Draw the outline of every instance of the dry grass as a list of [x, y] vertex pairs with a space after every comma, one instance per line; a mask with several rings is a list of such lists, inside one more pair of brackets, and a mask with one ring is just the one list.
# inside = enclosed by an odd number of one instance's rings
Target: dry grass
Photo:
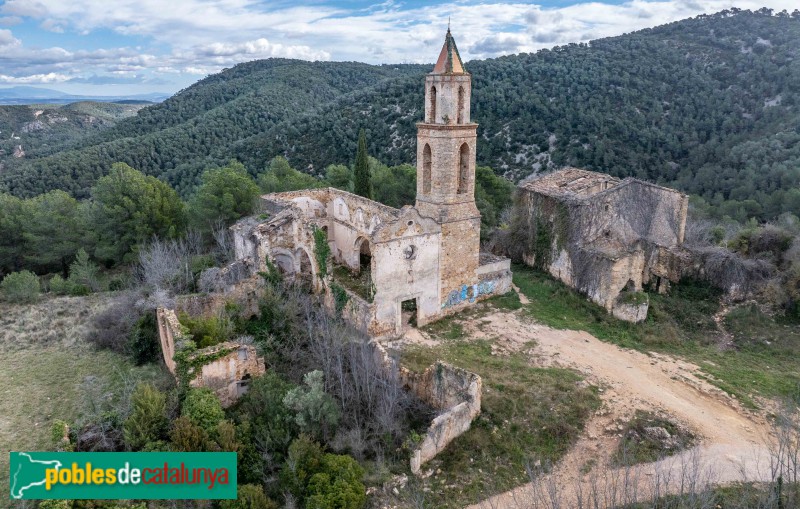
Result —
[[45, 298], [33, 305], [18, 305], [0, 304], [0, 452], [0, 500], [8, 500], [8, 451], [47, 450], [50, 446], [50, 425], [58, 418], [69, 422], [81, 417], [82, 406], [80, 386], [88, 377], [94, 376], [113, 390], [121, 379], [132, 374], [145, 377], [155, 376], [161, 369], [158, 365], [136, 368], [123, 356], [107, 351], [97, 351], [84, 341], [91, 316], [104, 308], [110, 300], [106, 294], [84, 297]]

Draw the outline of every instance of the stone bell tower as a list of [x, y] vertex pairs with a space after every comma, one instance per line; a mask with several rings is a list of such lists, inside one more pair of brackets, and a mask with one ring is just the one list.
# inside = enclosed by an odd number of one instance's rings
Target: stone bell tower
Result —
[[441, 297], [443, 303], [451, 291], [477, 283], [476, 271], [479, 263], [480, 215], [475, 203], [476, 124], [470, 121], [471, 76], [464, 68], [454, 40], [448, 28], [444, 44], [433, 71], [425, 77], [425, 120], [417, 124], [417, 184], [416, 207], [421, 215], [430, 217], [442, 225], [442, 242], [440, 259]]

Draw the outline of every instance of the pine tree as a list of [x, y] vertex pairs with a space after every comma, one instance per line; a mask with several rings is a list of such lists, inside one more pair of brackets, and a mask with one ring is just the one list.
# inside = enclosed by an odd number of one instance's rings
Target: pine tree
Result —
[[369, 199], [373, 199], [373, 189], [371, 179], [366, 143], [366, 137], [363, 127], [359, 133], [358, 148], [356, 158], [354, 174], [354, 190], [355, 194], [365, 197]]

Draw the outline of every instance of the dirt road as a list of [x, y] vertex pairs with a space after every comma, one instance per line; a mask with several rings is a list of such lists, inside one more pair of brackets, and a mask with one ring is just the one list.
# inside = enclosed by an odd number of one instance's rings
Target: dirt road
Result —
[[[727, 482], [768, 478], [769, 463], [767, 446], [770, 431], [764, 419], [742, 409], [738, 402], [698, 376], [699, 368], [693, 364], [664, 355], [650, 354], [624, 349], [601, 341], [586, 332], [553, 329], [531, 322], [517, 314], [498, 312], [481, 318], [471, 324], [470, 337], [492, 339], [495, 354], [502, 355], [504, 351], [527, 351], [537, 365], [568, 367], [582, 372], [589, 382], [602, 388], [603, 406], [590, 421], [575, 447], [534, 488], [529, 484], [497, 496], [471, 507], [478, 508], [507, 508], [554, 507], [552, 492], [556, 486], [562, 499], [559, 507], [578, 507], [578, 499], [599, 484], [612, 485], [621, 497], [621, 479], [635, 478], [649, 481], [636, 484], [640, 500], [667, 490], [674, 492], [692, 476], [693, 482]], [[622, 470], [610, 468], [607, 461], [618, 445], [623, 423], [629, 420], [637, 409], [661, 413], [686, 426], [700, 438], [699, 445], [681, 455], [659, 462]]]

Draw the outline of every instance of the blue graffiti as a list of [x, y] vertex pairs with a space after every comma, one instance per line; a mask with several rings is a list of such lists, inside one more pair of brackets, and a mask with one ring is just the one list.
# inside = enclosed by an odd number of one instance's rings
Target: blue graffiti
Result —
[[468, 285], [464, 285], [459, 289], [451, 291], [442, 306], [443, 309], [457, 305], [467, 301], [473, 304], [479, 296], [493, 293], [496, 287], [496, 281], [485, 281], [476, 284]]

